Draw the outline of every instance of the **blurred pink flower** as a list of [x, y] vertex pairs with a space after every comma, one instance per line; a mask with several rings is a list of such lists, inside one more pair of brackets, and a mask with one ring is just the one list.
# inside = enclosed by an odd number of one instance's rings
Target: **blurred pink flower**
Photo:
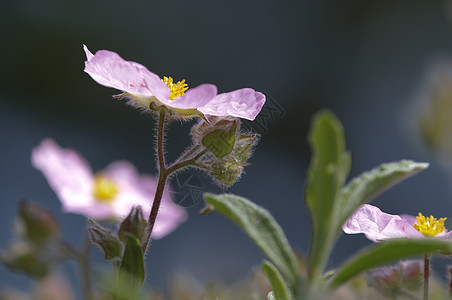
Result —
[[120, 90], [124, 92], [121, 96], [128, 98], [133, 106], [149, 110], [152, 103], [157, 106], [164, 106], [179, 115], [186, 117], [208, 115], [225, 117], [230, 116], [253, 120], [260, 111], [265, 102], [265, 95], [250, 88], [244, 88], [230, 92], [217, 95], [217, 89], [215, 85], [209, 84], [202, 84], [190, 90], [184, 80], [174, 84], [171, 77], [165, 77], [161, 78], [140, 64], [122, 59], [117, 53], [105, 50], [97, 51], [94, 56], [84, 44], [84, 49], [87, 58], [84, 71], [90, 75], [95, 81], [102, 85]]
[[[140, 175], [132, 164], [126, 161], [117, 161], [112, 163], [99, 173], [93, 174], [90, 166], [82, 156], [76, 150], [60, 148], [52, 139], [45, 139], [32, 151], [32, 165], [43, 173], [49, 184], [56, 193], [62, 204], [62, 210], [66, 212], [81, 214], [89, 218], [100, 220], [105, 219], [125, 218], [134, 206], [141, 206], [145, 219], [149, 214], [157, 183], [155, 178], [150, 175]], [[158, 239], [175, 230], [179, 224], [186, 220], [187, 216], [185, 210], [174, 204], [171, 200], [167, 190], [166, 190], [161, 204], [155, 227], [152, 233], [152, 237]]]
[[365, 204], [358, 208], [355, 212], [346, 222], [342, 227], [343, 231], [348, 234], [353, 234], [364, 233], [367, 238], [375, 242], [396, 238], [423, 238], [426, 236], [442, 238], [452, 238], [452, 231], [448, 232], [444, 227], [445, 218], [437, 219], [432, 217], [426, 218], [421, 214], [417, 217], [406, 215], [393, 215], [382, 212], [379, 208], [368, 204]]

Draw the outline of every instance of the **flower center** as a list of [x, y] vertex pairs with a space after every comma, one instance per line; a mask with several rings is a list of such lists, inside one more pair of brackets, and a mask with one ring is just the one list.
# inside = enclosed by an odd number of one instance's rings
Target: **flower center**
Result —
[[172, 100], [183, 95], [188, 88], [188, 86], [185, 82], [185, 79], [176, 83], [173, 82], [173, 78], [164, 76], [163, 78], [163, 82], [169, 87], [170, 91], [170, 95], [169, 99]]
[[416, 222], [417, 223], [413, 224], [414, 228], [423, 234], [428, 237], [432, 237], [438, 235], [436, 234], [442, 233], [445, 229], [444, 222], [445, 222], [447, 218], [441, 218], [438, 220], [431, 215], [431, 216], [427, 218], [420, 213], [419, 214], [416, 218]]
[[117, 184], [113, 181], [99, 174], [97, 175], [96, 175], [94, 179], [93, 194], [97, 201], [99, 202], [106, 203], [110, 203], [112, 202], [119, 191]]

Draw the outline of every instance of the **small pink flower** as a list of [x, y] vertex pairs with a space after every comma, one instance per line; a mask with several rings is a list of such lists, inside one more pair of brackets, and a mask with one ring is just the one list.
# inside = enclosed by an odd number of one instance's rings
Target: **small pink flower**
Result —
[[[52, 139], [45, 139], [32, 151], [32, 165], [42, 172], [62, 203], [62, 209], [66, 212], [81, 214], [87, 217], [99, 220], [117, 218], [121, 219], [125, 218], [134, 206], [141, 206], [145, 219], [149, 216], [151, 206], [154, 196], [157, 182], [152, 175], [139, 175], [136, 169], [130, 162], [124, 161], [113, 162], [99, 173], [93, 174], [90, 166], [82, 156], [74, 150], [61, 148]], [[155, 227], [152, 233], [153, 238], [161, 238], [176, 229], [187, 217], [186, 212], [180, 207], [172, 203], [166, 189], [160, 208]]]
[[382, 212], [379, 208], [368, 204], [365, 204], [358, 208], [355, 212], [346, 222], [342, 227], [343, 231], [348, 234], [353, 234], [364, 233], [367, 238], [375, 242], [396, 238], [423, 238], [426, 236], [442, 238], [452, 238], [452, 231], [448, 232], [444, 227], [445, 218], [438, 220], [432, 217], [426, 218], [421, 214], [417, 217], [406, 215], [393, 215]]
[[95, 81], [102, 85], [120, 90], [124, 92], [122, 96], [128, 98], [132, 105], [148, 110], [152, 104], [158, 107], [163, 105], [176, 114], [187, 117], [208, 115], [225, 117], [230, 116], [253, 120], [260, 111], [265, 102], [265, 95], [250, 88], [245, 88], [217, 95], [217, 89], [215, 85], [209, 84], [203, 84], [189, 90], [184, 80], [174, 84], [171, 77], [162, 79], [140, 64], [122, 59], [117, 53], [105, 50], [97, 51], [94, 56], [84, 44], [84, 49], [87, 58], [84, 71], [90, 75]]

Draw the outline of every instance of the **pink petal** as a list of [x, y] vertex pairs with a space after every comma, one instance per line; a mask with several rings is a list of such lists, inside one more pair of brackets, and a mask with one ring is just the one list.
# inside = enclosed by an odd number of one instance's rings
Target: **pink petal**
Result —
[[[136, 169], [131, 163], [124, 161], [119, 161], [111, 164], [104, 170], [103, 174], [117, 183], [120, 191], [113, 204], [114, 214], [121, 218], [125, 218], [134, 206], [141, 206], [145, 219], [149, 217], [150, 212], [154, 198], [157, 185], [157, 181], [154, 176], [146, 175], [139, 175]], [[178, 206], [172, 203], [166, 191], [163, 196], [156, 222], [153, 230], [152, 237], [156, 239], [161, 238], [167, 235], [177, 228], [187, 217], [185, 210]]]
[[171, 107], [183, 109], [195, 109], [199, 107], [204, 105], [210, 101], [215, 97], [217, 93], [217, 89], [215, 85], [209, 84], [203, 84], [193, 88], [189, 88], [186, 93], [182, 96], [173, 100], [168, 101], [167, 105]]
[[51, 187], [55, 192], [62, 203], [65, 210], [70, 211], [70, 207], [74, 205], [81, 206], [91, 203], [91, 194], [93, 178], [92, 172], [89, 165], [79, 153], [70, 149], [63, 149], [56, 144], [52, 139], [44, 139], [39, 146], [32, 150], [32, 162], [33, 166], [42, 172]]
[[226, 93], [220, 94], [206, 104], [197, 109], [206, 115], [221, 116], [230, 116], [244, 118], [250, 120], [254, 120], [257, 115], [261, 110], [265, 102], [265, 97], [261, 92], [257, 92], [250, 88], [245, 88]]
[[[173, 203], [170, 196], [169, 191], [170, 187], [167, 185], [164, 192], [156, 222], [152, 234], [152, 238], [159, 239], [167, 235], [176, 229], [180, 224], [186, 220], [188, 215], [186, 211], [181, 207]], [[145, 175], [141, 175], [141, 182], [143, 187], [150, 193], [152, 193], [153, 196], [155, 192], [156, 181], [153, 176]], [[149, 203], [149, 212], [151, 207]]]
[[375, 242], [387, 239], [407, 237], [423, 237], [423, 235], [416, 231], [412, 225], [397, 215], [391, 215], [383, 212], [378, 208], [368, 204], [364, 204], [352, 215], [342, 227], [345, 233], [351, 234], [364, 233], [367, 238]]
[[447, 239], [451, 239], [452, 237], [452, 231], [449, 231], [445, 230], [445, 231], [437, 236], [439, 238]]
[[99, 203], [92, 201], [89, 204], [76, 205], [72, 203], [64, 208], [64, 212], [71, 213], [80, 214], [92, 219], [97, 220], [102, 220], [115, 218], [117, 217], [111, 205], [107, 203]]
[[137, 96], [146, 97], [150, 97], [154, 96], [160, 99], [168, 99], [170, 93], [169, 89], [163, 81], [155, 74], [151, 72], [144, 66], [135, 62], [127, 61], [120, 57], [117, 53], [106, 50], [97, 51], [94, 56], [84, 44], [84, 50], [87, 57], [87, 61], [85, 61], [85, 72], [89, 74], [96, 82], [105, 86], [114, 88]]

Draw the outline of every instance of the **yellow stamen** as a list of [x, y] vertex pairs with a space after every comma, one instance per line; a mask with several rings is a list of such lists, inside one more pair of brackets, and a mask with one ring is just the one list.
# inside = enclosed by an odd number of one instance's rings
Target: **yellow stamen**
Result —
[[169, 87], [170, 91], [170, 95], [169, 99], [172, 100], [183, 95], [188, 88], [188, 86], [185, 82], [185, 79], [176, 83], [173, 82], [173, 78], [164, 76], [163, 78], [163, 82]]
[[417, 223], [413, 224], [414, 228], [423, 234], [428, 237], [432, 237], [443, 232], [445, 229], [444, 222], [445, 222], [447, 218], [441, 218], [438, 220], [431, 215], [431, 216], [427, 218], [420, 213], [419, 214], [416, 218], [416, 222]]
[[97, 175], [96, 175], [94, 179], [93, 194], [97, 201], [100, 202], [106, 203], [110, 203], [112, 202], [119, 191], [119, 189], [116, 183], [110, 179], [99, 174]]

